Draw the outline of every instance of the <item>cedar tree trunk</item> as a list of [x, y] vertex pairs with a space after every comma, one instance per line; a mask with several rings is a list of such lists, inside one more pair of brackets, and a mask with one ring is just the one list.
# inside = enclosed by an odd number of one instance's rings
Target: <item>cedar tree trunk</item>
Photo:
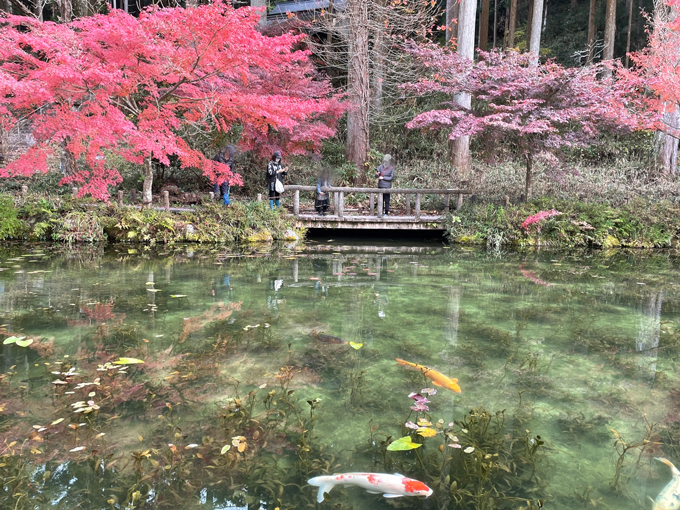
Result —
[[509, 29], [508, 41], [507, 44], [508, 48], [515, 48], [515, 36], [517, 15], [518, 0], [511, 0], [510, 12]]
[[590, 0], [589, 10], [588, 27], [588, 37], [587, 41], [588, 47], [588, 55], [587, 64], [591, 63], [594, 57], [595, 34], [596, 32], [596, 0]]
[[543, 14], [544, 0], [533, 0], [533, 6], [531, 22], [531, 38], [529, 42], [529, 51], [534, 55], [533, 60], [534, 64], [537, 65], [539, 60], [540, 46], [543, 18]]
[[610, 60], [614, 58], [614, 48], [616, 29], [616, 0], [607, 0], [606, 6], [605, 25], [603, 56], [603, 60]]
[[[477, 4], [477, 0], [461, 0], [460, 16], [458, 26], [458, 42], [457, 53], [466, 59], [473, 60], [474, 56], [475, 27]], [[469, 136], [463, 136], [453, 140], [452, 146], [452, 160], [454, 168], [458, 171], [460, 178], [466, 180], [470, 172], [470, 153], [469, 148], [470, 140]], [[459, 93], [454, 96], [454, 101], [463, 108], [471, 109], [471, 97], [469, 93]]]
[[348, 162], [356, 164], [357, 173], [356, 184], [364, 178], [369, 144], [369, 119], [370, 97], [369, 64], [369, 38], [368, 3], [364, 0], [348, 0], [347, 8], [349, 15], [349, 54], [348, 95], [350, 104], [347, 115], [347, 135], [346, 158]]

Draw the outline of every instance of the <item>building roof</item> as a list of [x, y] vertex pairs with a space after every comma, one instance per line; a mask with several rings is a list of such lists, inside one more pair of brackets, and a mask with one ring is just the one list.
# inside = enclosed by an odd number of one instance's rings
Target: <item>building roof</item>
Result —
[[[304, 13], [316, 10], [327, 9], [331, 5], [331, 0], [292, 0], [277, 4], [267, 15], [272, 17], [285, 16], [292, 14]], [[347, 0], [336, 0], [332, 3], [335, 9], [342, 10], [346, 6]]]

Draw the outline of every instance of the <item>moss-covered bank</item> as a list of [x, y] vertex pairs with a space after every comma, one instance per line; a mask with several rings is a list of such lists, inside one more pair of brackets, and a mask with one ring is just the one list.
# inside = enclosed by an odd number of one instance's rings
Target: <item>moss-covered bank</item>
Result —
[[[606, 248], [619, 246], [641, 248], [668, 248], [680, 245], [680, 204], [668, 202], [651, 202], [639, 199], [617, 207], [602, 203], [583, 203], [579, 201], [542, 198], [531, 202], [507, 206], [492, 204], [467, 204], [447, 220], [447, 233], [453, 242], [468, 244], [485, 244], [491, 247], [506, 245], [525, 246], [587, 247]], [[527, 222], [528, 218], [538, 215], [542, 211], [552, 211], [560, 213], [543, 218]]]
[[61, 197], [34, 196], [14, 197], [10, 195], [0, 195], [0, 240], [52, 240], [68, 242], [130, 242], [147, 244], [185, 242], [215, 243], [236, 242], [265, 242], [275, 240], [297, 240], [304, 235], [287, 215], [271, 210], [262, 202], [235, 203], [229, 208], [217, 203], [178, 213], [155, 210], [141, 210], [131, 207], [119, 207], [114, 204], [103, 205], [84, 200], [77, 200]]

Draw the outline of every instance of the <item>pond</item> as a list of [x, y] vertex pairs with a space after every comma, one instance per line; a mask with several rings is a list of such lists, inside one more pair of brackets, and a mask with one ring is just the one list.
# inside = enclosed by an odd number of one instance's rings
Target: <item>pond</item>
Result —
[[[358, 509], [648, 508], [671, 478], [671, 469], [654, 458], [663, 457], [680, 464], [680, 388], [677, 371], [680, 354], [680, 260], [674, 253], [598, 252], [491, 252], [432, 244], [391, 245], [341, 244], [331, 240], [292, 247], [258, 249], [188, 246], [152, 249], [118, 247], [10, 246], [0, 250], [0, 458], [0, 508], [227, 509], [323, 508]], [[434, 490], [430, 497], [385, 498], [359, 487], [338, 485], [317, 504], [317, 489], [306, 482], [317, 475], [348, 472], [398, 473], [422, 481]], [[459, 380], [448, 388], [436, 385], [436, 373], [395, 362], [398, 358]]]

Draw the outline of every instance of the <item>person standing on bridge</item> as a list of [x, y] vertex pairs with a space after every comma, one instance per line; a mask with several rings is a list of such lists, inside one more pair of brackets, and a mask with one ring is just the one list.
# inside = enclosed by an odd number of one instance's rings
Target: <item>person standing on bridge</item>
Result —
[[274, 208], [274, 205], [280, 209], [280, 194], [284, 191], [283, 180], [284, 176], [287, 175], [288, 167], [283, 165], [281, 151], [275, 151], [273, 154], [271, 159], [268, 163], [267, 170], [266, 183], [269, 193], [270, 210]]
[[317, 181], [317, 192], [315, 204], [315, 208], [320, 216], [325, 216], [329, 207], [329, 193], [326, 191], [322, 191], [322, 187], [331, 187], [331, 180], [329, 168], [324, 167]]
[[[378, 188], [383, 189], [388, 189], [392, 187], [392, 183], [394, 176], [394, 168], [391, 163], [392, 157], [388, 154], [383, 155], [383, 161], [376, 171], [376, 176], [378, 180]], [[385, 215], [389, 215], [390, 199], [390, 193], [383, 193], [383, 212]]]

